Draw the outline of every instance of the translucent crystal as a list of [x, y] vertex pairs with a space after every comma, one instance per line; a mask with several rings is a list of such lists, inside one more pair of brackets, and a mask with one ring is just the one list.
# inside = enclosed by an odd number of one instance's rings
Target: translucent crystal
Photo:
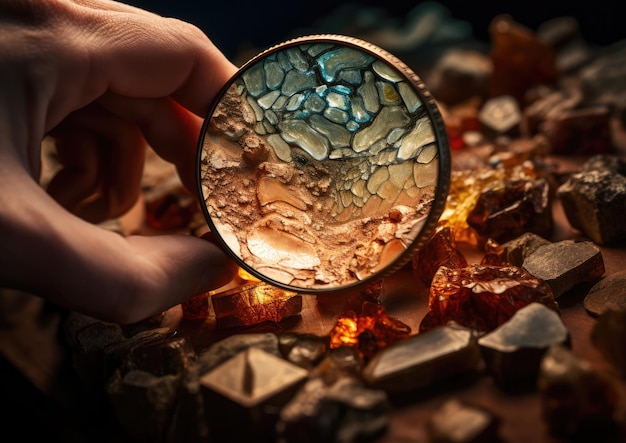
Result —
[[289, 317], [300, 314], [302, 306], [302, 300], [299, 294], [273, 287], [264, 283], [252, 283], [216, 294], [210, 298], [215, 315], [218, 327], [249, 326], [265, 322], [279, 322]]
[[522, 268], [513, 266], [471, 265], [467, 267], [454, 269], [445, 267], [440, 267], [433, 278], [429, 298], [429, 311], [420, 323], [420, 331], [425, 331], [452, 321], [469, 328], [479, 331], [491, 331], [506, 322], [521, 308], [535, 302], [543, 304], [549, 308], [558, 312], [559, 307], [549, 286]]
[[383, 305], [365, 301], [362, 307], [361, 313], [349, 312], [339, 316], [330, 333], [330, 349], [342, 346], [351, 346], [357, 348], [366, 359], [370, 358], [380, 350], [409, 335], [411, 331], [410, 327], [402, 322], [388, 315]]

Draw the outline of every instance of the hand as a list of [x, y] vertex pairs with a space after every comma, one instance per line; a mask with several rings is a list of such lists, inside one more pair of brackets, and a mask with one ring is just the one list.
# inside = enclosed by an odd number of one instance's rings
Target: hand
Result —
[[[123, 237], [92, 224], [125, 213], [139, 197], [146, 143], [162, 157], [175, 164], [183, 182], [193, 191], [197, 142], [202, 120], [212, 100], [236, 69], [200, 30], [189, 24], [112, 1], [100, 0], [0, 0], [0, 285], [37, 294], [65, 308], [110, 321], [129, 324], [159, 313], [193, 295], [224, 285], [233, 277], [236, 267], [217, 246], [208, 241], [185, 235]], [[62, 168], [52, 180], [46, 192], [39, 183], [41, 142], [48, 135], [55, 139]]]

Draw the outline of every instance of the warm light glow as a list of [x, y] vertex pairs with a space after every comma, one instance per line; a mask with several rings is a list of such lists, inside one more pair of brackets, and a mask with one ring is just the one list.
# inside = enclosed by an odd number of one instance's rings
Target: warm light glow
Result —
[[239, 268], [238, 273], [238, 277], [242, 279], [242, 280], [254, 282], [260, 282], [260, 280], [255, 277], [242, 268]]

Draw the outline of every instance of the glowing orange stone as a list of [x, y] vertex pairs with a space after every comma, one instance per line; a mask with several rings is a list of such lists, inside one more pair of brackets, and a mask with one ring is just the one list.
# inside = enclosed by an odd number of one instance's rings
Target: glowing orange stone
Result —
[[340, 315], [330, 333], [330, 349], [344, 346], [356, 347], [364, 358], [369, 359], [379, 351], [401, 339], [410, 336], [411, 328], [402, 322], [388, 315], [383, 305], [365, 301], [362, 306], [360, 315], [352, 311]]

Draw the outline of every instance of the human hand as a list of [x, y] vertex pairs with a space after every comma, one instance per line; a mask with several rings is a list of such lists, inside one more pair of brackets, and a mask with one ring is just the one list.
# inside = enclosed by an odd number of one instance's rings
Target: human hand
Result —
[[[194, 295], [224, 285], [233, 277], [236, 267], [218, 247], [208, 241], [185, 235], [133, 236], [123, 237], [92, 224], [120, 215], [132, 207], [139, 196], [146, 142], [163, 158], [175, 164], [185, 186], [195, 188], [195, 151], [201, 124], [210, 102], [236, 69], [201, 31], [189, 24], [166, 18], [120, 3], [103, 0], [0, 0], [0, 246], [0, 285], [35, 293], [61, 306], [105, 320], [128, 324], [158, 313]], [[46, 193], [39, 183], [41, 164], [41, 143], [46, 135], [54, 136], [62, 170], [53, 178]]]

